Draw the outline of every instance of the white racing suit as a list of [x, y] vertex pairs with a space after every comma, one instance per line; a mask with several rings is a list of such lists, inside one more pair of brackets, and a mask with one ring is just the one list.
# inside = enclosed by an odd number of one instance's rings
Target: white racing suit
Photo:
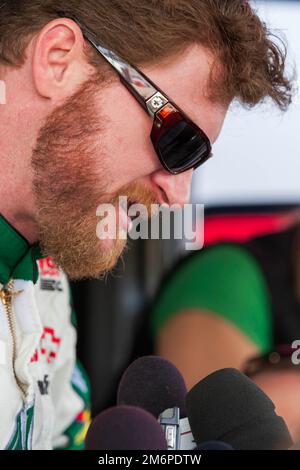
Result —
[[[76, 359], [76, 331], [72, 320], [73, 313], [70, 298], [70, 288], [66, 276], [54, 264], [50, 257], [36, 261], [33, 255], [34, 251], [23, 238], [21, 247], [16, 243], [21, 237], [0, 215], [0, 398], [0, 449], [13, 450], [82, 449], [85, 435], [89, 422], [89, 391], [86, 377]], [[13, 255], [6, 259], [5, 247], [15, 250]], [[30, 273], [34, 273], [34, 264], [38, 266], [39, 276]], [[6, 283], [2, 283], [9, 275], [10, 280]], [[14, 260], [14, 253], [18, 254]], [[18, 278], [19, 273], [23, 278]]]

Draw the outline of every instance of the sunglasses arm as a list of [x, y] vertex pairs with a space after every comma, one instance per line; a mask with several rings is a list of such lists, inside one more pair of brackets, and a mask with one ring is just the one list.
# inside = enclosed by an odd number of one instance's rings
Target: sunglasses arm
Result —
[[148, 114], [152, 117], [168, 103], [168, 99], [159, 91], [151, 83], [141, 72], [124, 61], [116, 54], [102, 46], [95, 43], [91, 38], [86, 36], [91, 45], [95, 48], [114, 69], [118, 74], [122, 83], [136, 99]]
[[58, 13], [60, 17], [68, 17], [75, 21], [81, 29], [86, 40], [94, 47], [119, 75], [121, 81], [144, 109], [152, 118], [169, 102], [168, 98], [162, 94], [148, 78], [141, 72], [120, 58], [118, 55], [99, 44], [95, 41], [93, 33], [80, 21], [72, 15], [68, 15], [64, 12], [61, 11], [56, 13]]

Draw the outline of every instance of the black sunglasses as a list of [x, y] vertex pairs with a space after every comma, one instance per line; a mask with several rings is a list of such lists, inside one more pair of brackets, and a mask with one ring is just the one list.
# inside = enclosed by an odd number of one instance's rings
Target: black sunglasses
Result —
[[86, 27], [83, 23], [73, 16], [60, 12], [59, 16], [69, 18], [76, 22], [81, 29], [85, 38], [102, 56], [113, 68], [118, 74], [121, 81], [149, 115], [153, 118], [153, 126], [151, 134], [151, 138], [154, 148], [163, 167], [172, 174], [178, 174], [191, 169], [195, 169], [207, 161], [212, 155], [212, 149], [210, 141], [206, 134], [173, 102], [147, 77], [140, 71], [123, 60], [113, 52], [96, 42], [94, 33]]

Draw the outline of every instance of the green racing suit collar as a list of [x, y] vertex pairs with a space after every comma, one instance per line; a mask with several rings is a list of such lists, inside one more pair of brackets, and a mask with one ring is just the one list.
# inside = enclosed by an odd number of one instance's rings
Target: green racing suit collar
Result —
[[43, 258], [43, 256], [39, 244], [30, 245], [26, 239], [0, 214], [0, 283], [4, 285], [8, 283], [12, 279], [19, 279], [31, 281], [36, 283], [38, 279], [38, 271], [37, 260]]

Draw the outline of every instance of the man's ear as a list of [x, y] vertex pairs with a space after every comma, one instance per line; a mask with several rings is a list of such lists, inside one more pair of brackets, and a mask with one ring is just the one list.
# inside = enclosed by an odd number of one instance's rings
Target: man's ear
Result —
[[62, 18], [50, 22], [44, 27], [35, 40], [33, 46], [33, 60], [32, 65], [33, 79], [36, 89], [40, 96], [53, 100], [54, 102], [63, 100], [70, 96], [74, 93], [81, 83], [87, 80], [92, 70], [88, 64], [84, 52], [84, 39], [81, 31], [78, 25], [73, 21], [69, 19]]

